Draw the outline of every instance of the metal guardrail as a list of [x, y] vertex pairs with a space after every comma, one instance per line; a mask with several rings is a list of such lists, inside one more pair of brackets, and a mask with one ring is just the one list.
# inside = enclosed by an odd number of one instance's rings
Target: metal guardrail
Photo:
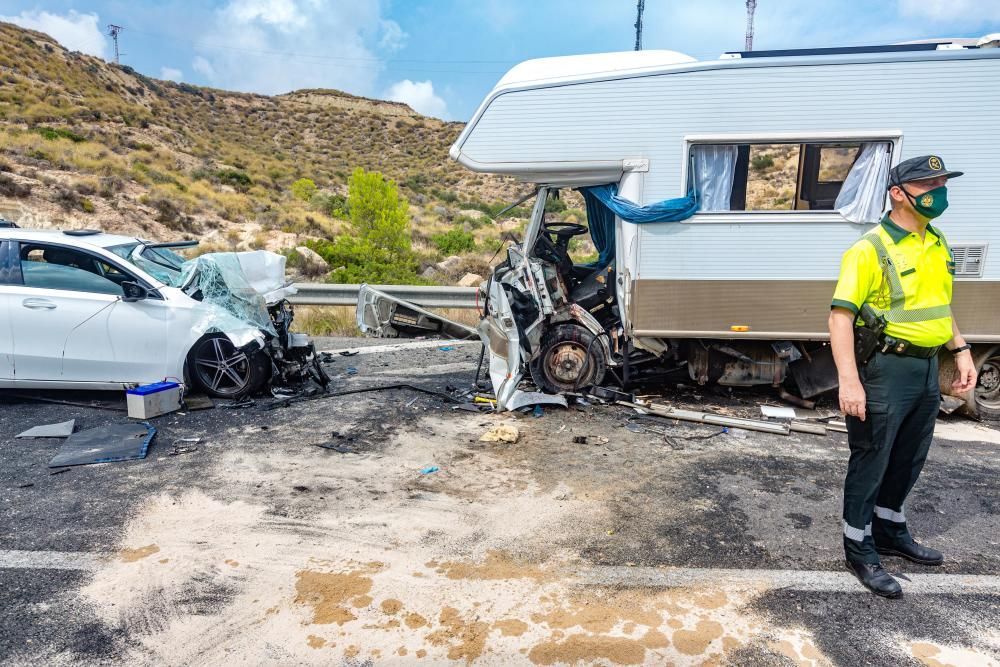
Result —
[[[476, 287], [435, 286], [393, 285], [371, 285], [376, 289], [398, 298], [429, 308], [476, 308]], [[323, 305], [328, 306], [347, 305], [356, 306], [360, 284], [295, 283], [298, 293], [290, 297], [289, 301], [296, 305]]]

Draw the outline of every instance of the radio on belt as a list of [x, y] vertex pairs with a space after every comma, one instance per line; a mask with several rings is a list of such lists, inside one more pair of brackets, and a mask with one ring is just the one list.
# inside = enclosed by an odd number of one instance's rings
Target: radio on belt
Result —
[[129, 418], [145, 419], [180, 410], [182, 390], [180, 383], [165, 381], [146, 385], [127, 390], [127, 405]]

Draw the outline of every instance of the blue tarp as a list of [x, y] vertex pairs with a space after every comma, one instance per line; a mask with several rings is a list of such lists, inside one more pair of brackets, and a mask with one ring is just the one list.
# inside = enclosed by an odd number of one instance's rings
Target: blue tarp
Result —
[[637, 224], [660, 222], [675, 222], [689, 218], [697, 212], [699, 205], [697, 194], [693, 193], [684, 197], [661, 201], [643, 207], [617, 195], [617, 185], [609, 184], [581, 189], [585, 199], [589, 227], [594, 244], [599, 253], [598, 260], [589, 266], [596, 268], [605, 268], [615, 259], [615, 233], [614, 220], [616, 215], [625, 221]]

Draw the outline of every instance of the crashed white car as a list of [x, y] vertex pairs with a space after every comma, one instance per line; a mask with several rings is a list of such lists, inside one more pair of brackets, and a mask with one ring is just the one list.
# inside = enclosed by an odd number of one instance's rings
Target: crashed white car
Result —
[[308, 336], [289, 332], [293, 311], [285, 298], [296, 290], [285, 282], [285, 257], [270, 252], [210, 253], [187, 262], [169, 248], [196, 246], [197, 241], [156, 244], [135, 238], [84, 230], [63, 232], [0, 227], [0, 388], [118, 389], [169, 379], [182, 381], [215, 397], [230, 398], [246, 395], [269, 380], [280, 382], [309, 376], [324, 385], [326, 380]]

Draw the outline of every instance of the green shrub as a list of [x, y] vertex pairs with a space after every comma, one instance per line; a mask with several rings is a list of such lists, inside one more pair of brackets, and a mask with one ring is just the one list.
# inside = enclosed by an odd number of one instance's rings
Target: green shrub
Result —
[[472, 234], [458, 228], [431, 236], [431, 240], [441, 253], [448, 255], [455, 255], [476, 250], [476, 243]]
[[773, 157], [768, 154], [754, 156], [751, 160], [751, 167], [756, 171], [762, 171], [770, 168], [774, 166], [774, 162]]
[[71, 131], [63, 128], [54, 128], [43, 126], [35, 128], [35, 131], [47, 140], [55, 140], [60, 138], [64, 138], [76, 143], [86, 141], [86, 138]]
[[291, 188], [291, 192], [294, 197], [303, 201], [310, 201], [316, 194], [318, 189], [314, 181], [308, 178], [301, 178], [292, 183]]
[[422, 278], [417, 274], [418, 261], [411, 251], [401, 255], [386, 250], [375, 245], [367, 239], [350, 236], [339, 236], [334, 241], [320, 240], [307, 240], [305, 245], [319, 254], [333, 269], [327, 278], [329, 282], [339, 283], [406, 284], [433, 284], [433, 282]]
[[82, 210], [87, 213], [95, 213], [95, 207], [91, 200], [85, 197], [81, 197], [80, 203]]
[[245, 193], [253, 186], [253, 182], [249, 175], [242, 171], [230, 169], [223, 169], [215, 172], [215, 176], [219, 183], [233, 187], [237, 191]]
[[566, 210], [567, 206], [563, 200], [558, 198], [548, 198], [545, 204], [545, 213], [560, 213]]
[[319, 192], [311, 198], [310, 202], [312, 206], [333, 218], [344, 219], [348, 218], [349, 214], [349, 205], [347, 197], [337, 194], [326, 194]]

